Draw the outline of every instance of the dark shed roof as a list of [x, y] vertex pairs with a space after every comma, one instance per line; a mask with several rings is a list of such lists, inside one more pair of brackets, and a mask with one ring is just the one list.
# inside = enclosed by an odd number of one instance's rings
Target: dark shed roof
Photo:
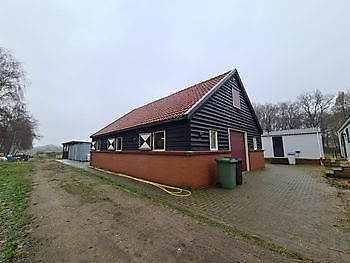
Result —
[[180, 91], [140, 107], [133, 110], [123, 116], [92, 135], [92, 137], [117, 131], [119, 131], [141, 126], [184, 117], [191, 108], [195, 106], [198, 102], [232, 71], [227, 72], [184, 89]]

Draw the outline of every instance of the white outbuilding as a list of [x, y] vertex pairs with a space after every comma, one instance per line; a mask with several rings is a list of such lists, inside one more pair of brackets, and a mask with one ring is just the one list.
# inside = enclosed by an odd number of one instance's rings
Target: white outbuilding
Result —
[[341, 155], [342, 157], [348, 159], [346, 160], [350, 160], [350, 134], [349, 136], [350, 130], [350, 118], [345, 121], [345, 122], [338, 131], [338, 136], [340, 148]]
[[294, 155], [296, 159], [308, 161], [311, 160], [319, 161], [321, 157], [324, 158], [324, 153], [321, 133], [320, 128], [308, 128], [304, 129], [296, 129], [276, 131], [264, 132], [262, 136], [262, 144], [264, 151], [264, 158], [286, 158], [291, 155]]
[[80, 161], [90, 161], [90, 151], [91, 143], [87, 141], [71, 141], [63, 143], [63, 150], [62, 159], [66, 159]]

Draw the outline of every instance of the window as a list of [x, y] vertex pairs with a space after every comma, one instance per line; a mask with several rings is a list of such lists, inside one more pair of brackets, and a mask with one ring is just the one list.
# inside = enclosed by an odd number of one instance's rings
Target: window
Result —
[[232, 89], [232, 94], [233, 106], [239, 109], [241, 108], [240, 105], [240, 93], [239, 91], [234, 89], [233, 87]]
[[218, 142], [217, 131], [211, 130], [210, 129], [209, 134], [210, 150], [218, 150]]
[[96, 151], [100, 151], [101, 149], [101, 140], [97, 140], [96, 143]]
[[116, 140], [116, 151], [122, 151], [122, 140], [123, 142], [122, 137], [118, 137]]
[[156, 150], [165, 150], [165, 131], [158, 131], [160, 132], [155, 132], [153, 135], [153, 149]]
[[349, 131], [347, 127], [345, 131], [346, 131], [347, 142], [350, 143]]
[[256, 150], [258, 149], [257, 138], [258, 137], [253, 137], [253, 149]]
[[139, 136], [139, 150], [151, 150], [151, 133], [140, 133]]

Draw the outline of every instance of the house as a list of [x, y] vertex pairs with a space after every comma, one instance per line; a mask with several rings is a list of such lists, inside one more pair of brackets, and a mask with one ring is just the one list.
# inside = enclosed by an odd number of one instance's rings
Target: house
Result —
[[82, 141], [71, 141], [63, 143], [62, 142], [63, 148], [62, 159], [66, 159], [80, 161], [89, 161], [90, 159], [90, 142]]
[[305, 129], [296, 129], [276, 131], [264, 132], [262, 136], [262, 147], [263, 145], [265, 159], [268, 161], [283, 163], [283, 159], [287, 163], [288, 154], [295, 154], [298, 163], [320, 163], [320, 158], [324, 158], [324, 153], [321, 132], [319, 128], [307, 128]]
[[175, 186], [203, 187], [217, 182], [217, 175], [215, 159], [221, 157], [236, 157], [242, 159], [243, 170], [252, 170], [264, 167], [264, 159], [261, 147], [261, 138], [262, 130], [241, 80], [236, 69], [227, 72], [135, 109], [93, 134], [91, 146], [91, 166], [131, 175], [145, 179]]
[[341, 155], [342, 157], [348, 159], [346, 160], [350, 160], [350, 137], [349, 133], [350, 127], [350, 119], [349, 117], [340, 128], [338, 131], [338, 136], [340, 148]]

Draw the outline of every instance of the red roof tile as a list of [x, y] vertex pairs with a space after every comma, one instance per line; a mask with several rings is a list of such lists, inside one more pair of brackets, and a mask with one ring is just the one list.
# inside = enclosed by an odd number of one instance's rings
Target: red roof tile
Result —
[[92, 135], [92, 136], [96, 136], [113, 132], [127, 129], [149, 124], [160, 122], [167, 120], [180, 118], [197, 102], [208, 92], [220, 82], [229, 72], [227, 72], [184, 89], [180, 91], [145, 105], [131, 111]]

